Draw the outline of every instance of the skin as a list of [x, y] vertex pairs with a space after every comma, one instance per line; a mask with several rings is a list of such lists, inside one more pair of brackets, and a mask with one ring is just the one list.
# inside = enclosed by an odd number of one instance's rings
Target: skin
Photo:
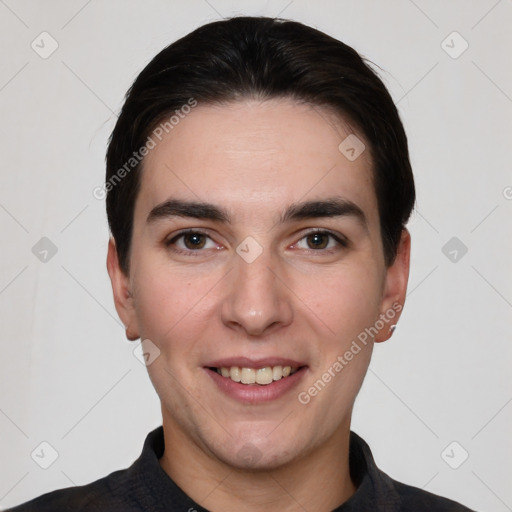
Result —
[[[129, 274], [120, 270], [114, 240], [109, 241], [108, 264], [117, 311], [125, 325], [128, 339], [150, 339], [161, 352], [147, 370], [161, 400], [166, 451], [160, 461], [162, 468], [191, 498], [213, 512], [252, 511], [333, 510], [356, 492], [348, 468], [348, 444], [352, 408], [370, 361], [373, 343], [387, 340], [391, 335], [389, 327], [397, 322], [399, 313], [305, 406], [296, 397], [315, 383], [350, 346], [356, 337], [396, 303], [404, 304], [409, 268], [410, 236], [404, 229], [394, 264], [385, 266], [369, 149], [352, 163], [338, 149], [339, 143], [354, 130], [326, 110], [283, 99], [265, 101], [247, 100], [220, 106], [198, 105], [146, 157], [135, 210]], [[260, 357], [286, 357], [305, 362], [307, 368], [298, 386], [275, 401], [248, 405], [228, 397], [215, 386], [203, 366], [209, 361], [232, 356]], [[312, 218], [281, 223], [278, 218], [290, 204], [334, 197], [349, 199], [365, 213], [366, 228], [353, 216]], [[152, 208], [171, 198], [212, 203], [230, 212], [231, 223], [174, 216], [147, 221]], [[248, 235], [256, 239], [263, 252], [251, 263], [245, 262], [235, 250]], [[306, 236], [315, 228], [327, 229], [349, 240], [346, 248], [328, 236], [318, 238]], [[206, 233], [207, 237], [174, 239], [182, 229], [193, 228]], [[258, 456], [241, 458], [245, 446]], [[192, 241], [204, 243], [203, 249], [193, 249]]]

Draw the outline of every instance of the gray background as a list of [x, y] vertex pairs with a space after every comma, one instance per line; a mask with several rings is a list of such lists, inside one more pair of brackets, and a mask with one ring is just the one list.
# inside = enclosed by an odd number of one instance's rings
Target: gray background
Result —
[[93, 189], [103, 183], [105, 146], [127, 88], [149, 59], [166, 45], [207, 21], [237, 14], [279, 15], [307, 23], [347, 42], [385, 70], [382, 75], [400, 109], [408, 135], [418, 191], [418, 207], [410, 223], [413, 249], [409, 294], [402, 318], [393, 339], [376, 347], [371, 367], [355, 408], [353, 428], [369, 442], [378, 464], [394, 478], [457, 499], [477, 510], [512, 511], [512, 443], [511, 438], [512, 286], [511, 271], [512, 177], [510, 167], [512, 120], [512, 0], [449, 1], [251, 1], [206, 0], [178, 1], [30, 1], [0, 0], [0, 33], [2, 39], [0, 85], [2, 159], [0, 197], [1, 252], [0, 301], [2, 340], [0, 366], [0, 504], [3, 508], [59, 487], [83, 484], [130, 464], [139, 454], [146, 432], [160, 424], [159, 403], [142, 364], [134, 355], [137, 344], [127, 342], [114, 309], [105, 263], [108, 235], [103, 201], [93, 197]]

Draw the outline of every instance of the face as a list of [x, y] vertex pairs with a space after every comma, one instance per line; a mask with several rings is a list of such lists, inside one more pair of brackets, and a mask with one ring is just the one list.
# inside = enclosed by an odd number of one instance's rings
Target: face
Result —
[[253, 100], [218, 106], [198, 105], [146, 156], [135, 210], [129, 276], [119, 270], [114, 243], [110, 245], [108, 263], [117, 308], [131, 340], [140, 337], [158, 355], [147, 369], [162, 403], [164, 428], [211, 458], [234, 467], [270, 468], [284, 465], [328, 447], [347, 434], [353, 403], [369, 364], [373, 342], [388, 339], [390, 325], [396, 323], [404, 299], [408, 273], [409, 238], [405, 230], [395, 264], [385, 267], [369, 150], [350, 160], [337, 147], [354, 130], [325, 110], [281, 99], [262, 102]]

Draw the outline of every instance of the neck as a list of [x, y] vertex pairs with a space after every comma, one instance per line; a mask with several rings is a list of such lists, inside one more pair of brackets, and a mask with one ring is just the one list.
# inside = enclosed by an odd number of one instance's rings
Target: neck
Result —
[[349, 464], [349, 451], [350, 419], [325, 443], [308, 454], [281, 467], [269, 470], [250, 471], [234, 468], [207, 454], [187, 437], [174, 423], [167, 424], [164, 417], [164, 435], [166, 449], [160, 461], [162, 468], [186, 494], [203, 507], [213, 512], [254, 512], [264, 510], [268, 512], [286, 512], [312, 510], [319, 512], [330, 512], [350, 498], [356, 489], [350, 477]]

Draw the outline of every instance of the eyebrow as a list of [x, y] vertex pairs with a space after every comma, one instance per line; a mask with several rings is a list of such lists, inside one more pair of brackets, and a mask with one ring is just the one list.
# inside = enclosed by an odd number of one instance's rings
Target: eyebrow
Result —
[[[279, 221], [281, 223], [287, 223], [295, 221], [316, 218], [353, 217], [364, 229], [368, 231], [368, 221], [362, 209], [352, 201], [341, 197], [331, 197], [324, 199], [291, 204], [281, 215]], [[231, 218], [228, 211], [208, 202], [190, 201], [175, 199], [168, 199], [153, 208], [147, 218], [147, 224], [162, 219], [168, 219], [174, 217], [185, 217], [204, 220], [210, 220], [225, 223], [231, 223]]]
[[229, 214], [224, 210], [212, 204], [204, 202], [187, 201], [176, 199], [169, 199], [153, 208], [147, 218], [147, 222], [150, 223], [157, 220], [175, 217], [188, 217], [197, 219], [212, 220], [226, 223], [230, 222]]
[[325, 199], [291, 204], [279, 219], [281, 223], [306, 219], [315, 218], [352, 217], [366, 230], [368, 229], [368, 222], [366, 216], [361, 208], [353, 202], [347, 199], [340, 197], [333, 197]]

